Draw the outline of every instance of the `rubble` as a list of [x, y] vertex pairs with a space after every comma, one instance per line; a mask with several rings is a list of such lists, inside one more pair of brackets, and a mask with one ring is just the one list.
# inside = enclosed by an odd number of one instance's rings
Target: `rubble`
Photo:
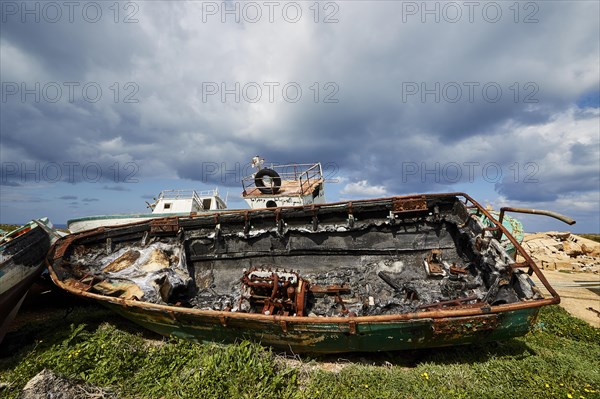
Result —
[[522, 242], [522, 246], [540, 267], [545, 270], [566, 270], [578, 272], [583, 272], [600, 273], [600, 243], [585, 238], [568, 232], [546, 232], [544, 233], [527, 234]]
[[48, 369], [44, 369], [30, 380], [19, 394], [18, 399], [56, 398], [64, 399], [103, 398], [118, 398], [115, 394], [109, 390], [102, 388], [96, 387], [90, 384], [69, 379], [58, 375]]

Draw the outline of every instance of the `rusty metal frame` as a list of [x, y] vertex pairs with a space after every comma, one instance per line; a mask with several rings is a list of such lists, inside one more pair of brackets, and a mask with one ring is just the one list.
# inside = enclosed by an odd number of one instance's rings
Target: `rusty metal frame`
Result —
[[[452, 193], [426, 194], [424, 198], [429, 199], [453, 197], [463, 197], [465, 206], [475, 208], [489, 219], [509, 240], [515, 248], [517, 253], [526, 260], [515, 265], [510, 269], [529, 267], [552, 296], [547, 298], [516, 303], [491, 306], [486, 304], [478, 308], [448, 308], [441, 310], [437, 309], [428, 311], [389, 315], [342, 317], [313, 317], [307, 316], [301, 317], [257, 314], [197, 309], [150, 303], [111, 297], [83, 291], [64, 283], [58, 277], [53, 267], [52, 262], [61, 262], [66, 249], [75, 240], [113, 229], [104, 227], [70, 235], [55, 242], [48, 253], [57, 255], [50, 260], [47, 256], [45, 261], [52, 279], [58, 286], [66, 291], [80, 296], [129, 308], [138, 308], [143, 310], [167, 312], [174, 315], [175, 313], [213, 318], [217, 320], [242, 320], [273, 323], [280, 323], [285, 322], [287, 327], [291, 324], [299, 325], [318, 324], [342, 324], [353, 330], [361, 323], [395, 322], [422, 319], [438, 319], [495, 314], [526, 309], [536, 308], [560, 303], [560, 297], [551, 286], [532, 259], [505, 227], [477, 202], [466, 193], [456, 192]], [[402, 196], [352, 201], [353, 207], [360, 203], [376, 203], [389, 204], [394, 200], [422, 199], [423, 195]], [[252, 213], [265, 211], [257, 208], [257, 210], [235, 210], [219, 212], [221, 216], [228, 214], [242, 214], [247, 213], [250, 218]], [[348, 201], [323, 204], [313, 204], [315, 208], [337, 207], [348, 206]], [[175, 219], [192, 219], [210, 217], [211, 213], [194, 217], [175, 216], [164, 220]], [[147, 223], [143, 221], [119, 226], [119, 228]], [[303, 205], [288, 208], [302, 209]]]
[[[576, 223], [575, 220], [560, 214], [551, 211], [530, 209], [526, 208], [506, 207], [501, 207], [498, 220], [501, 225], [503, 222], [505, 212], [511, 212], [527, 214], [542, 215], [551, 217], [559, 220], [567, 224], [572, 225]], [[501, 240], [502, 236], [502, 232], [498, 232], [497, 240]]]

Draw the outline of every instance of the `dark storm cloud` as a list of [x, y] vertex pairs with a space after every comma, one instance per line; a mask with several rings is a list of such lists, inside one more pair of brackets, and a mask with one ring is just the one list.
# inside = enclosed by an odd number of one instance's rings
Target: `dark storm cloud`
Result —
[[598, 150], [600, 147], [600, 141], [597, 141], [590, 144], [577, 143], [570, 145], [570, 153], [571, 155], [570, 160], [573, 164], [578, 165], [598, 165], [600, 162]]
[[121, 186], [103, 186], [102, 188], [103, 190], [116, 191], [123, 192], [127, 191], [131, 191], [131, 189]]
[[562, 193], [574, 193], [597, 192], [600, 188], [600, 176], [598, 172], [598, 161], [590, 167], [580, 170], [575, 170], [565, 173], [550, 171], [547, 173], [542, 169], [533, 177], [522, 177], [520, 181], [516, 180], [511, 176], [496, 184], [496, 190], [501, 194], [509, 198], [520, 201], [539, 202], [555, 201]]
[[[342, 2], [339, 23], [255, 24], [202, 23], [199, 2], [142, 2], [134, 24], [114, 23], [106, 2], [101, 4], [108, 17], [94, 24], [78, 22], [23, 24], [11, 19], [2, 24], [2, 82], [25, 83], [29, 90], [37, 83], [58, 82], [63, 89], [62, 99], [53, 103], [42, 92], [40, 102], [19, 92], [3, 100], [0, 121], [2, 162], [39, 170], [40, 180], [48, 180], [52, 162], [61, 166], [59, 182], [101, 182], [103, 190], [130, 191], [120, 184], [125, 178], [178, 177], [218, 186], [238, 187], [243, 176], [253, 172], [246, 166], [256, 153], [275, 163], [316, 162], [331, 163], [330, 174], [347, 178], [356, 190], [394, 193], [440, 191], [470, 180], [464, 163], [477, 163], [477, 177], [482, 180], [482, 166], [492, 162], [501, 166], [505, 175], [499, 180], [489, 179], [501, 196], [526, 201], [553, 201], [570, 192], [585, 193], [598, 189], [592, 165], [598, 155], [595, 137], [598, 114], [569, 110], [576, 101], [581, 108], [591, 103], [586, 93], [597, 93], [599, 44], [598, 7], [597, 2], [539, 3], [538, 23], [515, 23], [508, 7], [501, 22], [489, 23], [479, 18], [473, 23], [422, 22], [419, 16], [402, 21], [402, 2]], [[230, 88], [252, 82], [278, 82], [275, 101], [262, 100], [255, 103], [218, 93], [207, 100], [203, 93], [207, 82]], [[540, 181], [530, 185], [508, 179], [511, 165], [538, 164]], [[281, 85], [293, 81], [302, 87], [302, 100], [292, 103], [281, 98]], [[103, 90], [98, 102], [83, 98], [81, 88], [90, 81]], [[10, 174], [2, 168], [2, 184], [18, 185], [35, 177]], [[78, 81], [74, 101], [69, 101], [63, 82]], [[463, 168], [457, 180], [442, 171], [454, 162]], [[338, 102], [324, 102], [328, 93]], [[72, 172], [64, 163], [77, 163]], [[573, 132], [578, 123], [587, 127]]]
[[[95, 23], [96, 17], [92, 12], [87, 19], [81, 9], [87, 3], [72, 2], [77, 8], [70, 19], [67, 7], [61, 7], [63, 13], [56, 23], [49, 22], [49, 18], [43, 18], [44, 14], [42, 10], [37, 13], [43, 17], [36, 22], [35, 13], [23, 16], [20, 9], [16, 15], [3, 15], [2, 32], [3, 40], [9, 45], [15, 46], [39, 63], [40, 70], [55, 78], [67, 81], [80, 81], [89, 77], [89, 70], [105, 69], [125, 71], [130, 65], [131, 57], [147, 55], [150, 48], [145, 46], [144, 33], [139, 23], [131, 23], [115, 22], [109, 7], [114, 5], [106, 2], [94, 3], [100, 6], [100, 17]], [[43, 2], [29, 3], [30, 8], [44, 6]], [[22, 7], [26, 2], [17, 2]], [[33, 76], [34, 79], [39, 79], [43, 76]], [[26, 22], [22, 23], [22, 16]]]
[[8, 181], [8, 178], [4, 176], [4, 174], [3, 173], [1, 177], [0, 175], [0, 186], [18, 187], [22, 185], [18, 183], [13, 181]]
[[78, 198], [77, 196], [71, 195], [66, 195], [59, 197], [59, 199], [64, 200], [74, 200]]

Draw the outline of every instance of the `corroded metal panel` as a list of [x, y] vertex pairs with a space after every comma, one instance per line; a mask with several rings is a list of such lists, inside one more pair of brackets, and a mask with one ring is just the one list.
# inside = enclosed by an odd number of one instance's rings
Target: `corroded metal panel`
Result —
[[397, 198], [393, 199], [392, 204], [392, 208], [394, 213], [410, 212], [428, 210], [427, 203], [425, 196], [417, 198], [405, 198], [407, 199]]

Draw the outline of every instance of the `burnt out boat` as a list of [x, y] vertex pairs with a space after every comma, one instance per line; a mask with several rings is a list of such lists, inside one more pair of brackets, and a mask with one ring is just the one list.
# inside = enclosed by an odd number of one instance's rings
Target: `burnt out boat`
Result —
[[[293, 207], [231, 211], [193, 217], [169, 218], [117, 227], [106, 227], [67, 236], [58, 241], [48, 253], [47, 264], [53, 281], [68, 292], [98, 301], [116, 312], [153, 331], [192, 340], [232, 342], [247, 339], [292, 352], [330, 353], [356, 351], [383, 351], [447, 346], [506, 339], [526, 334], [532, 326], [541, 307], [559, 303], [560, 299], [531, 259], [505, 227], [469, 196], [462, 193], [411, 196]], [[517, 263], [499, 243], [506, 237], [525, 261]], [[546, 299], [528, 276], [535, 274], [550, 293]], [[493, 227], [482, 224], [481, 215], [492, 221]]]
[[44, 259], [52, 243], [60, 236], [46, 217], [41, 219], [32, 221], [5, 235], [0, 238], [0, 342], [2, 342], [10, 323], [17, 313], [29, 289], [36, 279], [42, 272], [45, 266]]

